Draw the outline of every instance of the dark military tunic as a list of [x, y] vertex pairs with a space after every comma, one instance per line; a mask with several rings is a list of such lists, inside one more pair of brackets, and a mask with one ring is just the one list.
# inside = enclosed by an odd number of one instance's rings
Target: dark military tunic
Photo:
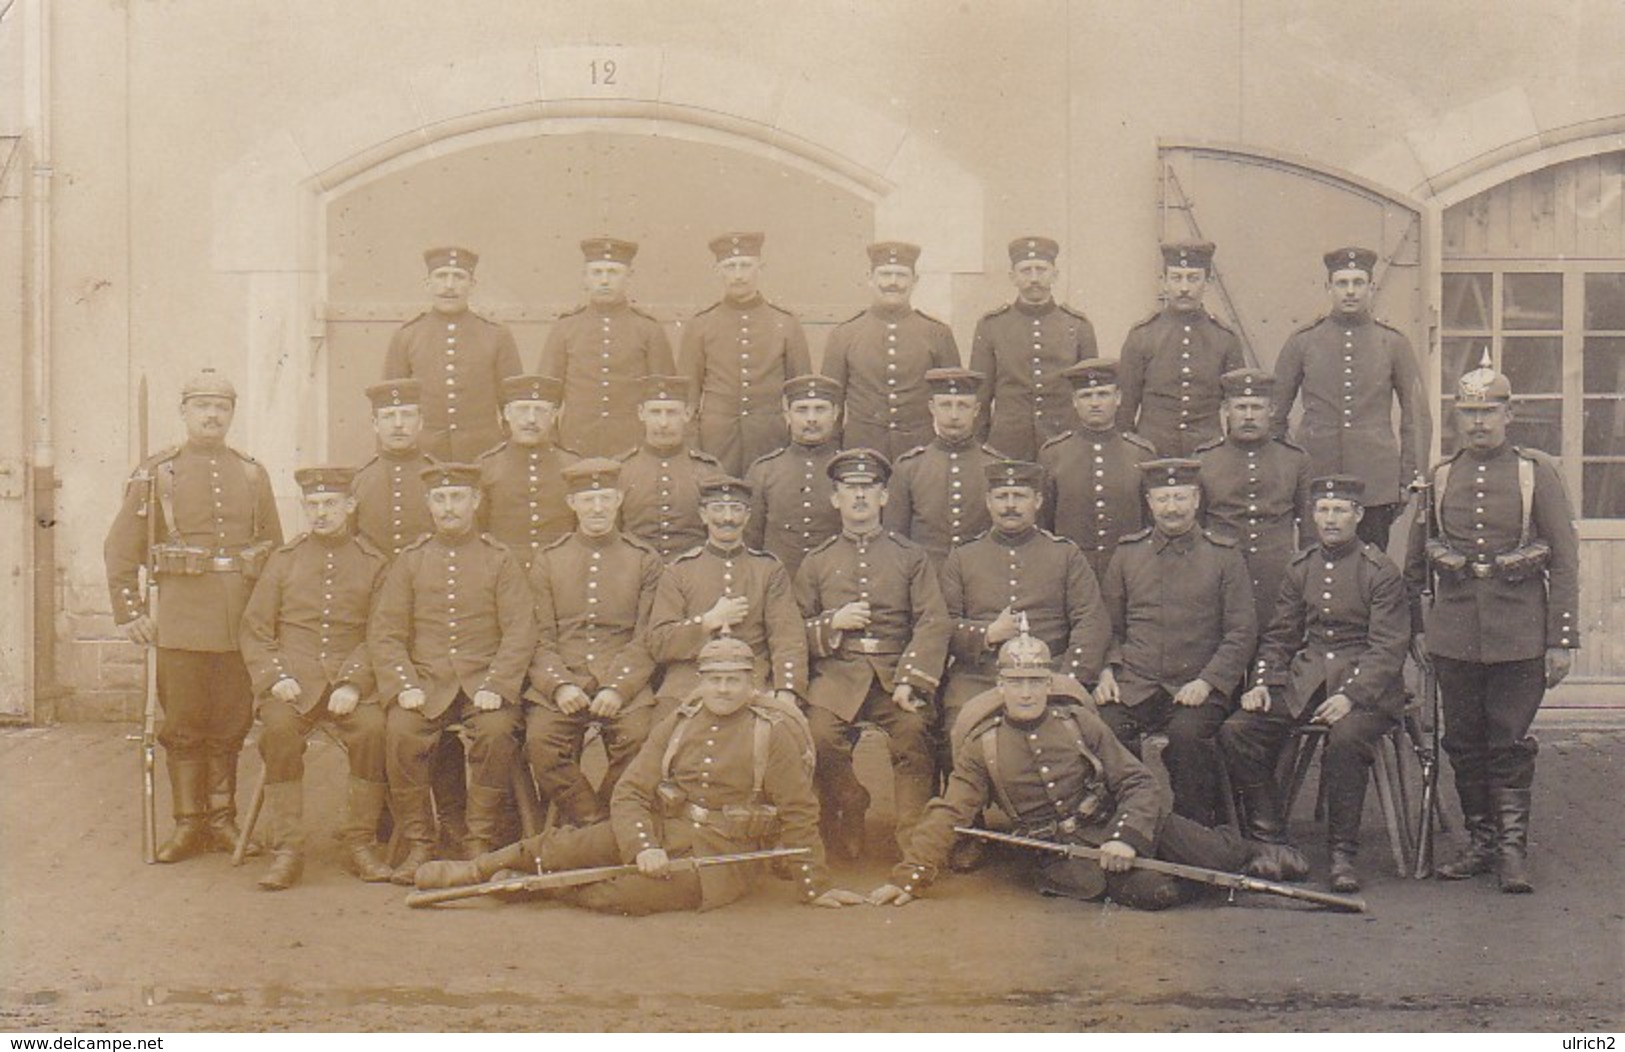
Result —
[[988, 444], [1014, 458], [1033, 461], [1040, 446], [1075, 425], [1071, 385], [1060, 373], [1076, 362], [1098, 356], [1093, 324], [1080, 312], [1052, 301], [1034, 306], [1019, 300], [987, 314], [976, 325], [969, 368], [987, 376], [982, 392], [982, 419]]
[[1275, 616], [1262, 638], [1255, 664], [1255, 682], [1281, 688], [1288, 711], [1297, 718], [1321, 690], [1325, 698], [1344, 693], [1357, 708], [1398, 716], [1405, 704], [1404, 686], [1401, 675], [1411, 639], [1410, 618], [1403, 580], [1397, 567], [1374, 546], [1355, 540], [1331, 549], [1322, 544], [1298, 554], [1286, 570]]
[[1248, 566], [1260, 629], [1270, 624], [1287, 563], [1298, 549], [1299, 524], [1312, 535], [1310, 460], [1305, 452], [1283, 440], [1266, 439], [1256, 443], [1243, 443], [1232, 437], [1205, 444], [1197, 450], [1207, 527], [1236, 541]]
[[781, 405], [782, 383], [811, 371], [810, 354], [801, 323], [790, 313], [758, 296], [741, 305], [725, 300], [701, 312], [684, 328], [679, 365], [680, 374], [689, 377], [699, 398], [698, 435], [700, 448], [716, 457], [726, 473], [738, 477], [754, 460], [782, 446], [789, 439]]
[[[1332, 314], [1298, 330], [1287, 340], [1276, 362], [1275, 430], [1285, 435], [1289, 413], [1301, 389], [1304, 414], [1293, 437], [1310, 455], [1313, 475], [1350, 474], [1363, 480], [1367, 505], [1393, 504], [1402, 501], [1401, 489], [1417, 475], [1421, 455], [1431, 441], [1431, 423], [1419, 370], [1409, 340], [1394, 328], [1363, 314], [1345, 319]], [[1397, 442], [1392, 423], [1392, 405], [1397, 398], [1401, 416]]]
[[806, 554], [841, 530], [840, 512], [832, 505], [833, 483], [826, 473], [827, 465], [839, 450], [839, 442], [832, 440], [816, 447], [793, 443], [752, 463], [745, 478], [752, 485], [751, 516], [745, 534], [747, 544], [778, 557], [793, 580]]
[[621, 511], [621, 523], [626, 532], [653, 547], [666, 562], [704, 542], [708, 533], [699, 515], [699, 490], [702, 480], [722, 473], [716, 459], [708, 454], [685, 446], [662, 452], [645, 444], [622, 453], [617, 459], [622, 463], [619, 485], [624, 496]]
[[430, 309], [395, 332], [386, 355], [383, 380], [412, 377], [422, 382], [423, 450], [440, 459], [467, 463], [502, 440], [499, 393], [501, 379], [523, 372], [513, 334], [507, 327], [467, 310], [451, 315]]
[[1223, 398], [1219, 380], [1224, 373], [1246, 366], [1239, 339], [1229, 327], [1202, 309], [1184, 313], [1167, 307], [1134, 326], [1122, 347], [1119, 376], [1122, 399], [1117, 420], [1121, 429], [1135, 431], [1165, 457], [1189, 457], [1200, 444], [1220, 436], [1219, 406]]
[[411, 688], [423, 690], [427, 699], [418, 713], [432, 721], [446, 713], [461, 693], [471, 699], [482, 689], [500, 695], [505, 704], [518, 704], [524, 674], [536, 641], [532, 599], [518, 560], [496, 539], [471, 531], [457, 538], [431, 534], [405, 549], [389, 567], [369, 623], [368, 642], [382, 697], [388, 700]]
[[686, 699], [700, 681], [694, 658], [711, 636], [700, 620], [723, 595], [744, 597], [750, 605], [745, 619], [730, 628], [729, 634], [749, 644], [756, 658], [758, 679], [772, 689], [806, 694], [808, 667], [805, 627], [794, 596], [790, 577], [776, 558], [743, 546], [727, 552], [710, 543], [679, 556], [663, 573], [655, 594], [647, 635], [649, 649], [654, 660], [665, 667], [661, 696]]
[[951, 547], [968, 541], [986, 531], [992, 522], [986, 505], [985, 464], [1002, 459], [1001, 453], [970, 438], [952, 444], [938, 436], [930, 444], [912, 450], [896, 460], [883, 516], [886, 527], [908, 537], [928, 550], [938, 567]]
[[434, 528], [427, 504], [426, 489], [420, 474], [422, 469], [436, 463], [436, 459], [418, 451], [399, 453], [381, 451], [357, 471], [352, 483], [352, 491], [357, 503], [355, 522], [359, 535], [391, 558]]
[[280, 679], [294, 679], [302, 689], [294, 706], [304, 714], [320, 703], [331, 688], [346, 683], [356, 686], [365, 700], [375, 693], [376, 681], [366, 643], [366, 628], [373, 598], [388, 562], [384, 555], [368, 543], [347, 534], [336, 538], [303, 535], [273, 553], [243, 615], [241, 648], [256, 696], [265, 696]]
[[953, 712], [975, 695], [992, 688], [997, 675], [997, 647], [988, 647], [986, 630], [1005, 608], [1027, 615], [1030, 634], [1044, 642], [1058, 659], [1057, 670], [1086, 684], [1097, 681], [1112, 632], [1096, 579], [1081, 551], [1072, 543], [1035, 527], [1011, 537], [996, 529], [950, 552], [941, 570], [942, 590], [952, 624], [950, 650], [955, 659], [949, 673], [945, 708]]
[[[861, 537], [842, 532], [809, 554], [795, 579], [795, 593], [807, 626], [809, 650], [815, 663], [807, 700], [847, 721], [854, 720], [876, 682], [888, 694], [905, 683], [927, 698], [936, 692], [945, 664], [950, 626], [936, 573], [924, 548], [891, 532], [879, 529]], [[872, 620], [863, 631], [837, 631], [829, 626], [833, 614], [846, 603], [869, 601]]]
[[844, 448], [866, 447], [878, 450], [893, 461], [912, 448], [929, 443], [933, 436], [925, 374], [929, 369], [961, 366], [958, 349], [951, 330], [943, 323], [911, 308], [872, 307], [830, 331], [820, 372], [841, 384], [845, 390]]
[[1256, 616], [1247, 567], [1235, 543], [1195, 528], [1175, 538], [1151, 528], [1123, 537], [1102, 583], [1102, 595], [1114, 629], [1107, 660], [1115, 668], [1123, 705], [1132, 707], [1163, 691], [1172, 694], [1199, 677], [1221, 694], [1229, 694], [1240, 683], [1257, 640]]
[[575, 517], [566, 500], [567, 492], [562, 477], [563, 468], [579, 459], [574, 453], [550, 444], [530, 447], [508, 441], [480, 456], [483, 499], [480, 514], [483, 528], [512, 549], [527, 572], [538, 550], [575, 529]]
[[1039, 453], [1038, 461], [1045, 469], [1045, 502], [1040, 521], [1053, 531], [1077, 544], [1084, 552], [1097, 579], [1102, 581], [1120, 536], [1140, 530], [1146, 520], [1138, 464], [1156, 458], [1156, 453], [1149, 443], [1135, 435], [1112, 431], [1096, 432], [1081, 428], [1047, 442]]
[[627, 448], [628, 441], [642, 432], [636, 410], [642, 399], [642, 377], [650, 375], [671, 375], [675, 370], [671, 345], [659, 321], [624, 302], [606, 308], [588, 304], [562, 316], [552, 327], [542, 353], [538, 372], [564, 381], [564, 404], [559, 424], [561, 445], [585, 457], [612, 456]]

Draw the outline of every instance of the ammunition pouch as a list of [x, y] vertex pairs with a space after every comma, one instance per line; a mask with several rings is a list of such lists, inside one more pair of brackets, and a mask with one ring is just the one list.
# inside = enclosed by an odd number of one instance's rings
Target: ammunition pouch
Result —
[[195, 576], [211, 573], [239, 573], [250, 579], [257, 578], [263, 569], [271, 550], [270, 543], [260, 543], [232, 551], [178, 543], [161, 543], [153, 546], [151, 554], [154, 569], [159, 575], [180, 576]]
[[1425, 555], [1429, 564], [1441, 577], [1453, 580], [1462, 580], [1472, 575], [1469, 565], [1468, 557], [1437, 537], [1427, 541], [1425, 547]]
[[674, 782], [664, 780], [657, 784], [655, 793], [661, 816], [665, 818], [673, 818], [681, 816], [688, 802], [688, 793]]
[[1494, 576], [1505, 582], [1514, 583], [1539, 576], [1544, 573], [1550, 561], [1551, 555], [1550, 545], [1544, 541], [1534, 541], [1511, 551], [1496, 555], [1493, 560]]
[[764, 841], [776, 836], [779, 830], [778, 810], [774, 805], [757, 804], [726, 805], [719, 809], [705, 808], [693, 803], [686, 803], [679, 810], [680, 816], [700, 825], [707, 826], [729, 840], [744, 841]]
[[1021, 835], [1058, 842], [1083, 842], [1082, 832], [1089, 827], [1098, 825], [1110, 816], [1110, 803], [1102, 785], [1091, 782], [1071, 814], [1063, 818], [1034, 824], [1018, 823]]

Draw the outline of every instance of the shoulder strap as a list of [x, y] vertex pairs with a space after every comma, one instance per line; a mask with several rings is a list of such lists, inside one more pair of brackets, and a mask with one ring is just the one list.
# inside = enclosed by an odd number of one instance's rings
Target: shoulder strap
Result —
[[663, 754], [660, 768], [662, 781], [669, 778], [672, 762], [693, 713], [680, 713], [679, 717], [674, 726]]
[[980, 737], [979, 743], [994, 791], [1001, 809], [1013, 820], [1018, 820], [1019, 816], [1008, 794], [999, 766], [996, 733], [1000, 723], [995, 720]]
[[174, 460], [169, 458], [157, 466], [157, 484], [159, 504], [162, 512], [167, 537], [173, 540], [178, 538], [174, 513], [174, 491], [175, 487]]
[[770, 738], [773, 724], [768, 718], [758, 713], [754, 716], [753, 735], [753, 769], [752, 800], [758, 800], [762, 797], [769, 758]]
[[1443, 530], [1441, 510], [1448, 482], [1452, 460], [1446, 460], [1437, 467], [1434, 474], [1434, 484], [1433, 499], [1430, 503], [1433, 517], [1433, 532], [1435, 536], [1443, 538]]
[[1519, 454], [1518, 461], [1518, 478], [1521, 502], [1521, 523], [1519, 547], [1527, 546], [1530, 541], [1533, 499], [1535, 486], [1535, 464], [1532, 458]]
[[1076, 738], [1076, 743], [1079, 753], [1090, 765], [1094, 772], [1094, 780], [1104, 779], [1104, 769], [1101, 762], [1086, 745], [1081, 727], [1074, 711], [1066, 710], [1064, 714]]

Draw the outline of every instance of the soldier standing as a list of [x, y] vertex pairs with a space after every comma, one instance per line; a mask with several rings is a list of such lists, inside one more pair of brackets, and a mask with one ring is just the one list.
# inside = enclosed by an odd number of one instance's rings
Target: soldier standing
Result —
[[643, 395], [636, 411], [643, 442], [616, 458], [622, 463], [618, 487], [625, 498], [620, 508], [625, 532], [653, 547], [667, 563], [704, 542], [707, 532], [699, 513], [699, 490], [703, 480], [723, 474], [715, 458], [688, 445], [688, 427], [694, 416], [691, 384], [685, 377], [651, 376], [643, 378]]
[[421, 382], [414, 379], [396, 379], [372, 385], [365, 391], [372, 404], [373, 427], [377, 438], [377, 453], [358, 470], [352, 485], [356, 506], [356, 530], [362, 538], [392, 559], [433, 528], [421, 472], [437, 461], [422, 450]]
[[833, 500], [842, 517], [842, 532], [808, 555], [794, 581], [798, 603], [806, 620], [813, 672], [808, 694], [809, 719], [817, 749], [817, 779], [827, 846], [848, 859], [861, 854], [869, 795], [853, 773], [852, 754], [857, 720], [871, 721], [889, 736], [895, 780], [897, 832], [903, 842], [931, 794], [935, 770], [930, 740], [934, 698], [946, 659], [949, 625], [937, 577], [925, 549], [880, 527], [891, 465], [873, 449], [846, 450], [832, 460], [827, 471], [836, 484]]
[[966, 542], [986, 531], [990, 523], [986, 502], [984, 467], [1002, 457], [1000, 453], [977, 442], [978, 391], [985, 378], [980, 374], [956, 367], [930, 370], [925, 374], [930, 392], [928, 406], [935, 436], [929, 444], [912, 449], [896, 460], [883, 519], [887, 527], [926, 548], [937, 568], [953, 546]]
[[805, 375], [786, 382], [783, 392], [784, 413], [791, 435], [791, 443], [753, 463], [745, 477], [752, 490], [750, 518], [746, 528], [746, 544], [778, 557], [793, 580], [806, 554], [840, 531], [840, 516], [831, 501], [833, 487], [825, 468], [839, 450], [838, 438], [843, 398], [841, 386], [821, 375]]
[[[535, 603], [538, 637], [526, 695], [526, 749], [538, 786], [568, 824], [587, 825], [604, 819], [613, 786], [649, 733], [653, 698], [648, 686], [655, 667], [646, 645], [646, 631], [662, 567], [658, 553], [615, 526], [622, 502], [620, 463], [589, 457], [565, 468], [568, 502], [578, 521], [576, 530], [539, 553], [528, 576]], [[587, 727], [597, 722], [608, 756], [608, 770], [596, 793], [581, 770], [580, 756]]]
[[432, 466], [423, 475], [435, 531], [407, 548], [389, 567], [368, 625], [368, 643], [386, 712], [387, 769], [393, 814], [409, 851], [391, 879], [409, 886], [417, 867], [430, 859], [434, 840], [430, 772], [437, 742], [456, 721], [469, 733], [468, 760], [472, 769], [467, 795], [467, 851], [473, 855], [491, 849], [517, 758], [521, 683], [535, 643], [532, 600], [518, 561], [503, 544], [475, 529], [481, 499], [478, 466], [452, 463]]
[[[1508, 443], [1506, 430], [1513, 416], [1510, 381], [1486, 365], [1461, 377], [1454, 406], [1456, 429], [1465, 446], [1432, 473], [1433, 513], [1418, 516], [1411, 530], [1404, 577], [1416, 597], [1431, 572], [1435, 595], [1425, 623], [1425, 650], [1436, 670], [1444, 712], [1444, 750], [1449, 754], [1470, 842], [1464, 854], [1436, 870], [1441, 879], [1462, 879], [1495, 870], [1503, 892], [1526, 893], [1533, 888], [1526, 855], [1537, 740], [1528, 732], [1545, 693], [1566, 677], [1580, 641], [1578, 618], [1578, 542], [1570, 501], [1557, 467], [1547, 454]], [[1418, 603], [1412, 623], [1421, 627]]]
[[273, 861], [257, 884], [264, 890], [286, 890], [299, 880], [304, 864], [303, 756], [307, 738], [318, 724], [328, 723], [344, 747], [349, 761], [348, 803], [342, 835], [350, 871], [366, 882], [389, 882], [392, 871], [379, 856], [373, 832], [386, 802], [385, 717], [376, 695], [376, 681], [366, 643], [366, 627], [373, 597], [388, 561], [382, 553], [351, 533], [353, 468], [304, 468], [295, 473], [309, 532], [273, 552], [245, 610], [241, 630], [241, 649], [258, 703], [261, 730], [259, 748], [265, 764], [264, 815]]
[[518, 374], [522, 368], [513, 335], [506, 326], [485, 319], [467, 308], [479, 256], [465, 248], [431, 248], [423, 254], [428, 273], [425, 283], [433, 299], [431, 308], [404, 325], [392, 338], [386, 355], [383, 380], [413, 377], [422, 382], [423, 448], [436, 458], [468, 462], [503, 439], [498, 416], [498, 386], [503, 377]]
[[1282, 438], [1271, 438], [1269, 421], [1274, 378], [1257, 369], [1241, 369], [1221, 377], [1226, 435], [1197, 448], [1207, 527], [1234, 539], [1241, 550], [1250, 574], [1259, 627], [1270, 625], [1286, 565], [1298, 550], [1299, 525], [1309, 523], [1310, 459], [1305, 452]]
[[610, 238], [595, 238], [581, 242], [587, 303], [559, 318], [552, 327], [542, 353], [538, 373], [563, 380], [565, 410], [560, 421], [560, 444], [586, 457], [611, 456], [623, 450], [628, 436], [636, 433], [642, 378], [651, 374], [670, 374], [675, 370], [670, 342], [658, 320], [630, 304], [627, 293], [637, 244]]
[[[164, 746], [173, 795], [176, 830], [157, 852], [158, 862], [178, 862], [208, 850], [232, 852], [239, 839], [235, 801], [238, 755], [253, 720], [251, 683], [239, 649], [239, 622], [254, 580], [270, 550], [282, 543], [281, 525], [267, 473], [254, 459], [225, 445], [237, 399], [231, 382], [207, 368], [183, 386], [179, 414], [187, 435], [185, 443], [147, 458], [133, 474], [103, 547], [114, 619], [134, 644], [154, 647], [163, 720], [158, 737]], [[161, 581], [162, 600], [155, 618], [144, 606], [139, 582], [143, 565]]]
[[1077, 544], [1084, 553], [1098, 581], [1102, 581], [1120, 537], [1141, 530], [1145, 520], [1140, 465], [1157, 457], [1152, 445], [1136, 435], [1117, 430], [1117, 411], [1120, 404], [1116, 361], [1093, 358], [1068, 367], [1063, 374], [1073, 388], [1073, 403], [1079, 427], [1044, 444], [1038, 459], [1046, 474], [1046, 494], [1040, 523]]
[[1283, 842], [1286, 827], [1272, 779], [1278, 754], [1294, 726], [1314, 722], [1328, 727], [1323, 759], [1332, 891], [1349, 894], [1360, 889], [1355, 863], [1368, 772], [1379, 744], [1405, 708], [1405, 689], [1401, 674], [1411, 638], [1408, 607], [1400, 571], [1377, 547], [1361, 541], [1356, 534], [1364, 483], [1351, 475], [1315, 478], [1312, 518], [1319, 544], [1295, 556], [1285, 572], [1280, 602], [1260, 644], [1253, 686], [1218, 732], [1235, 786], [1244, 800], [1251, 837], [1268, 842]]
[[788, 573], [775, 557], [746, 547], [743, 539], [750, 512], [751, 485], [738, 479], [718, 475], [700, 486], [700, 513], [708, 532], [707, 543], [678, 557], [662, 574], [651, 612], [648, 636], [650, 654], [664, 669], [656, 720], [690, 696], [700, 678], [692, 660], [707, 640], [723, 633], [744, 641], [756, 658], [757, 685], [774, 690], [780, 702], [794, 708], [807, 687], [808, 661], [805, 630]]
[[1213, 244], [1182, 242], [1162, 245], [1165, 306], [1132, 328], [1121, 350], [1120, 380], [1122, 396], [1118, 419], [1121, 430], [1134, 430], [1164, 457], [1187, 457], [1200, 445], [1219, 436], [1220, 376], [1245, 365], [1242, 348], [1234, 331], [1203, 308], [1203, 297], [1212, 274]]
[[1043, 444], [1067, 431], [1072, 424], [1071, 389], [1062, 371], [1080, 361], [1097, 357], [1095, 328], [1084, 314], [1055, 301], [1052, 291], [1057, 277], [1058, 244], [1050, 238], [1032, 236], [1015, 239], [1009, 243], [1010, 279], [1018, 294], [1012, 303], [986, 314], [978, 323], [973, 339], [970, 367], [988, 378], [981, 391], [982, 418], [988, 444], [1009, 456], [1032, 461]]
[[1165, 756], [1177, 813], [1205, 825], [1213, 825], [1218, 797], [1214, 735], [1228, 714], [1228, 697], [1240, 683], [1257, 642], [1256, 615], [1247, 568], [1234, 542], [1196, 527], [1200, 495], [1197, 461], [1173, 458], [1143, 464], [1144, 483], [1154, 526], [1123, 538], [1102, 581], [1102, 594], [1113, 625], [1113, 639], [1096, 693], [1104, 722], [1133, 749], [1147, 733], [1165, 732], [1168, 739]]
[[434, 863], [419, 870], [419, 888], [440, 888], [481, 882], [506, 869], [550, 872], [634, 862], [640, 871], [562, 893], [569, 902], [588, 909], [631, 915], [716, 908], [741, 898], [754, 887], [760, 868], [732, 865], [701, 869], [673, 867], [671, 860], [781, 847], [804, 848], [807, 853], [792, 864], [801, 902], [830, 908], [863, 903], [856, 893], [831, 887], [817, 832], [817, 802], [811, 782], [805, 730], [797, 717], [773, 706], [753, 690], [754, 656], [742, 640], [726, 637], [706, 643], [697, 656], [700, 685], [695, 698], [661, 721], [615, 788], [608, 819], [583, 828], [557, 828], [469, 862]]
[[917, 281], [918, 246], [894, 241], [869, 245], [871, 307], [830, 331], [820, 371], [840, 384], [846, 393], [844, 448], [872, 448], [893, 459], [931, 439], [925, 375], [928, 369], [958, 367], [961, 363], [957, 345], [949, 327], [911, 307], [912, 292]]
[[[1401, 332], [1371, 317], [1376, 252], [1356, 247], [1335, 250], [1324, 255], [1331, 312], [1294, 333], [1284, 345], [1274, 368], [1279, 390], [1274, 412], [1275, 431], [1284, 436], [1293, 402], [1302, 391], [1303, 417], [1293, 437], [1310, 455], [1314, 475], [1352, 474], [1365, 483], [1366, 503], [1360, 527], [1360, 538], [1386, 550], [1392, 523], [1404, 506], [1402, 489], [1417, 477], [1421, 450], [1429, 449], [1431, 424], [1420, 374], [1410, 342]], [[1392, 423], [1392, 407], [1397, 400], [1401, 423], [1397, 442]]]
[[758, 458], [782, 447], [787, 437], [779, 402], [784, 381], [810, 371], [810, 351], [801, 324], [793, 315], [764, 299], [759, 290], [764, 236], [760, 233], [733, 233], [716, 237], [710, 243], [724, 287], [723, 299], [698, 314], [684, 329], [678, 371], [689, 379], [699, 397], [698, 446], [716, 458], [727, 473], [736, 477]]
[[551, 377], [520, 375], [502, 381], [503, 416], [509, 426], [510, 439], [481, 455], [483, 528], [511, 549], [527, 572], [539, 549], [571, 531], [575, 521], [568, 507], [561, 471], [579, 458], [573, 452], [556, 446], [551, 437], [562, 397], [563, 383]]

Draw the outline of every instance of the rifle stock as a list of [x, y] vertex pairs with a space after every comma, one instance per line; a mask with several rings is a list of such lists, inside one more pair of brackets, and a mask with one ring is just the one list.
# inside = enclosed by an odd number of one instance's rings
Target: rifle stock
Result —
[[[1367, 905], [1363, 899], [1235, 873], [1138, 856], [1132, 862], [1134, 867], [1203, 883], [1231, 890], [1270, 894], [1307, 902], [1346, 912], [1367, 912]], [[1100, 860], [1100, 849], [1080, 844], [1064, 844], [1033, 838], [968, 827], [955, 827], [955, 831], [960, 834], [1071, 857]]]
[[[1434, 819], [1438, 809], [1437, 788], [1441, 734], [1441, 719], [1437, 678], [1424, 652], [1425, 644], [1414, 649], [1428, 727], [1427, 743], [1413, 741], [1421, 772], [1422, 789], [1420, 798], [1414, 879], [1429, 879], [1433, 872], [1436, 827]], [[1430, 484], [1419, 488], [1416, 514], [1422, 517], [1425, 553], [1435, 528], [1434, 501], [1437, 497]], [[1424, 560], [1424, 574], [1421, 600], [1426, 607], [1431, 607], [1436, 587], [1435, 569], [1430, 560]]]

